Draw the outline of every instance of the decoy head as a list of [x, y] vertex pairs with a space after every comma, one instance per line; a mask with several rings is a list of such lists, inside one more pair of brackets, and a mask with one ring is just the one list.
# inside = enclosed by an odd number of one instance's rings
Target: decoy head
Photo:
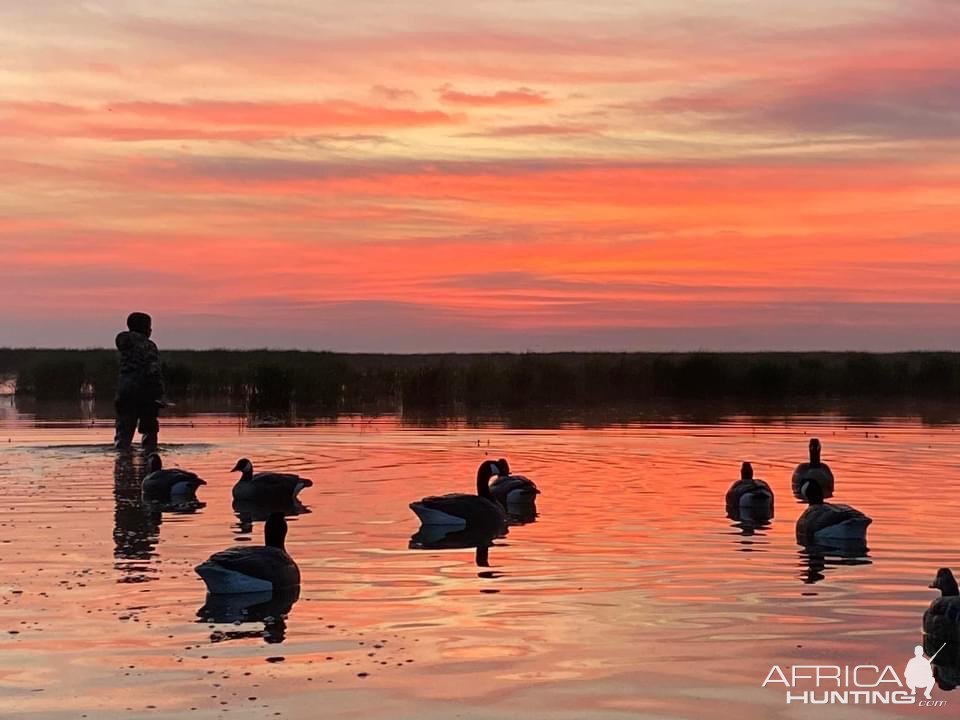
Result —
[[264, 527], [265, 545], [281, 549], [285, 549], [285, 538], [287, 533], [288, 527], [284, 514], [279, 512], [270, 513]]
[[496, 461], [486, 460], [479, 466], [477, 473], [477, 494], [481, 497], [490, 498], [489, 482], [491, 478], [502, 473]]
[[489, 481], [493, 477], [501, 474], [501, 469], [497, 461], [486, 460], [478, 467], [478, 479], [482, 477], [485, 481]]
[[741, 474], [740, 476], [742, 480], [752, 480], [754, 475], [752, 466], [750, 462], [743, 462], [741, 468]]
[[504, 477], [510, 475], [510, 468], [508, 462], [506, 458], [501, 458], [496, 461], [496, 465], [498, 466], [498, 475]]
[[823, 504], [824, 497], [823, 494], [823, 490], [817, 481], [807, 480], [801, 485], [800, 492], [801, 496], [811, 505], [818, 505]]
[[942, 596], [956, 596], [960, 595], [960, 590], [952, 572], [949, 568], [940, 568], [937, 573], [936, 577], [929, 587], [935, 589], [940, 589]]
[[149, 473], [160, 471], [163, 466], [161, 458], [159, 454], [155, 452], [151, 452], [146, 459], [147, 469]]
[[809, 453], [811, 462], [819, 462], [822, 448], [821, 444], [818, 438], [812, 438], [809, 442]]
[[241, 458], [241, 459], [237, 461], [231, 472], [241, 472], [245, 474], [252, 473], [253, 469], [253, 466], [250, 460], [245, 458]]

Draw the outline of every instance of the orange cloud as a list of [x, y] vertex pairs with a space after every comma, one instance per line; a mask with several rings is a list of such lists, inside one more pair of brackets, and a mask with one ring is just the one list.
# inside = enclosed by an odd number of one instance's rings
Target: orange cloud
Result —
[[470, 93], [446, 88], [441, 91], [439, 96], [442, 101], [451, 104], [479, 107], [523, 107], [548, 105], [552, 102], [543, 94], [527, 88], [522, 88], [515, 90], [503, 90], [490, 94]]
[[120, 102], [94, 109], [57, 103], [35, 102], [6, 103], [0, 106], [0, 134], [9, 136], [78, 137], [118, 140], [154, 140], [199, 139], [249, 141], [280, 137], [299, 132], [359, 129], [400, 129], [455, 124], [462, 121], [463, 117], [436, 110], [419, 110], [373, 106], [339, 100], [305, 103], [198, 101], [177, 103], [146, 102], [142, 101]]

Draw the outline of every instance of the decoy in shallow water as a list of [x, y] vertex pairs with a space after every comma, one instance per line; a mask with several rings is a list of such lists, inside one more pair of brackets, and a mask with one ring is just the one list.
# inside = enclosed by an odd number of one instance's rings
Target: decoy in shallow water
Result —
[[937, 573], [936, 578], [928, 587], [941, 590], [941, 597], [934, 600], [924, 614], [923, 619], [923, 629], [926, 634], [948, 638], [957, 638], [960, 634], [960, 590], [957, 582], [950, 568], [940, 568]]
[[796, 537], [798, 544], [806, 546], [858, 543], [865, 542], [867, 528], [873, 520], [860, 511], [848, 505], [824, 503], [820, 484], [814, 481], [806, 481], [801, 487], [801, 495], [810, 505], [796, 522]]
[[165, 502], [182, 499], [187, 500], [194, 498], [198, 487], [207, 483], [194, 473], [176, 468], [163, 468], [162, 460], [159, 454], [154, 452], [147, 456], [147, 465], [148, 473], [144, 478], [142, 484], [142, 495], [147, 499]]
[[265, 546], [237, 546], [211, 555], [209, 559], [197, 566], [195, 570], [206, 583], [208, 590], [211, 594], [265, 592], [295, 587], [300, 584], [300, 573], [297, 565], [285, 550], [285, 539], [287, 532], [287, 523], [282, 513], [274, 513], [264, 524]]
[[476, 484], [477, 494], [473, 495], [460, 493], [426, 497], [410, 504], [410, 508], [418, 517], [423, 525], [443, 525], [453, 527], [469, 527], [475, 529], [487, 529], [497, 532], [501, 531], [505, 525], [504, 510], [492, 497], [489, 485], [489, 480], [500, 471], [496, 462], [487, 460], [478, 467]]
[[266, 472], [254, 473], [252, 464], [249, 459], [243, 458], [238, 460], [232, 471], [241, 473], [241, 477], [234, 486], [232, 493], [235, 500], [267, 504], [287, 503], [295, 500], [302, 489], [313, 486], [312, 480], [290, 473], [282, 473]]
[[809, 461], [798, 465], [795, 469], [792, 476], [792, 489], [794, 494], [798, 499], [802, 499], [801, 488], [804, 482], [813, 481], [819, 484], [825, 499], [833, 496], [835, 483], [833, 474], [828, 465], [821, 461], [821, 444], [818, 438], [812, 438], [809, 443]]
[[534, 482], [525, 476], [511, 474], [508, 461], [503, 457], [496, 461], [498, 473], [490, 483], [490, 492], [494, 500], [504, 505], [529, 504], [535, 502], [537, 495], [541, 493]]
[[728, 517], [735, 520], [741, 519], [741, 514], [747, 514], [753, 517], [762, 516], [768, 519], [773, 517], [774, 507], [774, 496], [772, 490], [766, 481], [754, 477], [752, 465], [748, 462], [744, 462], [741, 467], [741, 475], [740, 480], [734, 482], [728, 490], [726, 496], [726, 507]]

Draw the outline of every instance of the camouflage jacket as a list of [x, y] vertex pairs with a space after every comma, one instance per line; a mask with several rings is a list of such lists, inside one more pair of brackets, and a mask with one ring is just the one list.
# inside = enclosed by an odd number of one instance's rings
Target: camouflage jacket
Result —
[[118, 386], [118, 393], [123, 395], [134, 394], [142, 398], [159, 399], [164, 395], [164, 386], [158, 348], [156, 344], [143, 334], [133, 331], [123, 331], [116, 336], [116, 345], [120, 355], [120, 372]]

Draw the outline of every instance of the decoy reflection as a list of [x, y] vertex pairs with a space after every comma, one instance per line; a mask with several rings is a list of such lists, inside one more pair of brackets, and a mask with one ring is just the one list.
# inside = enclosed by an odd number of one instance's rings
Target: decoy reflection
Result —
[[293, 606], [299, 598], [300, 586], [295, 586], [274, 591], [234, 594], [208, 594], [205, 603], [197, 612], [198, 622], [236, 625], [263, 622], [263, 629], [240, 629], [236, 627], [225, 631], [214, 630], [210, 637], [211, 642], [220, 642], [239, 639], [262, 638], [268, 644], [282, 643], [286, 638], [287, 618]]

